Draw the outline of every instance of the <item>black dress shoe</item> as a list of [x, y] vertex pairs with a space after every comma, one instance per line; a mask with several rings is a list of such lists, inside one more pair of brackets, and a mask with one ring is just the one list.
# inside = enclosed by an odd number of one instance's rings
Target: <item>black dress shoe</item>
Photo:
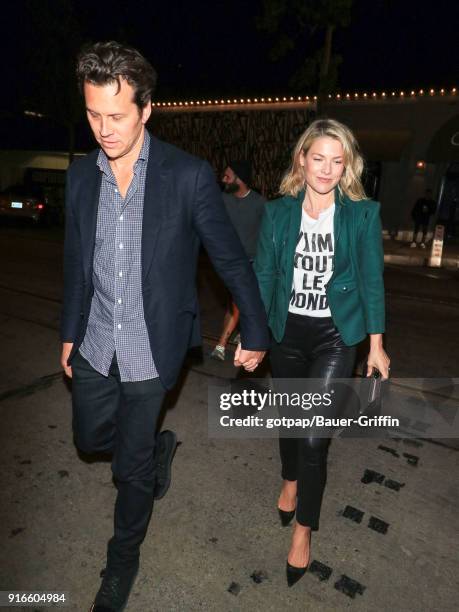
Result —
[[288, 511], [284, 511], [279, 508], [278, 507], [278, 511], [282, 526], [288, 526], [295, 515], [296, 510]]
[[287, 560], [286, 569], [286, 574], [288, 586], [291, 587], [303, 577], [307, 570], [308, 566], [304, 567], [297, 567], [290, 565]]
[[164, 430], [158, 435], [157, 451], [155, 455], [156, 482], [154, 492], [154, 499], [158, 500], [164, 497], [169, 488], [171, 480], [171, 465], [177, 446], [177, 438], [175, 433], [169, 430]]
[[122, 612], [125, 608], [134, 582], [138, 571], [137, 567], [126, 571], [118, 571], [106, 570], [103, 574], [103, 578], [101, 586], [97, 594], [93, 605], [90, 612]]

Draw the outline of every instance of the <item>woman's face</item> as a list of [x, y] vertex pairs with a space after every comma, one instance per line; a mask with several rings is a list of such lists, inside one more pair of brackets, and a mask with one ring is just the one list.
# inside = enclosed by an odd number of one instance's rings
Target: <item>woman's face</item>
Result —
[[300, 163], [304, 171], [305, 185], [319, 194], [325, 195], [334, 189], [339, 182], [345, 169], [344, 164], [344, 152], [343, 147], [340, 141], [330, 137], [326, 136], [315, 139], [306, 154], [300, 152]]

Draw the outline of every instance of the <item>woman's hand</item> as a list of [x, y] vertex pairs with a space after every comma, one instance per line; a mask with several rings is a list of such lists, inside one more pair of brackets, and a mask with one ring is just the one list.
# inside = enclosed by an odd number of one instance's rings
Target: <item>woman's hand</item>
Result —
[[382, 334], [370, 334], [370, 350], [367, 362], [367, 377], [372, 374], [372, 369], [375, 368], [381, 373], [382, 380], [385, 380], [389, 378], [390, 367], [390, 360], [383, 347], [382, 338]]
[[239, 343], [236, 349], [234, 360], [234, 364], [236, 367], [243, 366], [245, 370], [249, 372], [253, 372], [262, 360], [265, 355], [265, 351], [255, 351], [245, 350], [241, 348], [241, 343]]

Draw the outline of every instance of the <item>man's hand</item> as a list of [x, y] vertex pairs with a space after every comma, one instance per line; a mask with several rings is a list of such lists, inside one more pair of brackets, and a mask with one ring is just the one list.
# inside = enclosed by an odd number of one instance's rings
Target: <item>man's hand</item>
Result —
[[63, 345], [61, 357], [61, 365], [66, 375], [70, 378], [72, 378], [72, 370], [71, 366], [68, 366], [67, 363], [68, 358], [71, 352], [73, 347], [73, 343], [65, 342], [64, 341]]
[[254, 371], [259, 364], [263, 359], [267, 351], [257, 351], [245, 350], [241, 349], [241, 344], [239, 343], [236, 350], [234, 360], [234, 364], [236, 367], [243, 366], [245, 370], [250, 372]]

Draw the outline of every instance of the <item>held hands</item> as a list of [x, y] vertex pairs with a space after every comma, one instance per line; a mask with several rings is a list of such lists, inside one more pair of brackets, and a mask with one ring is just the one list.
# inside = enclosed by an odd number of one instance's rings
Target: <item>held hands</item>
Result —
[[72, 367], [67, 365], [67, 361], [73, 347], [73, 343], [64, 342], [63, 345], [61, 357], [61, 365], [66, 375], [70, 378], [72, 378]]
[[259, 364], [263, 359], [265, 355], [266, 351], [257, 351], [245, 350], [241, 349], [241, 343], [239, 343], [236, 350], [234, 359], [234, 363], [235, 367], [243, 366], [246, 371], [250, 372], [254, 371]]
[[382, 334], [375, 334], [370, 337], [370, 350], [367, 361], [367, 377], [372, 374], [372, 369], [375, 368], [381, 373], [381, 379], [386, 381], [389, 377], [390, 367], [390, 360], [382, 345]]

